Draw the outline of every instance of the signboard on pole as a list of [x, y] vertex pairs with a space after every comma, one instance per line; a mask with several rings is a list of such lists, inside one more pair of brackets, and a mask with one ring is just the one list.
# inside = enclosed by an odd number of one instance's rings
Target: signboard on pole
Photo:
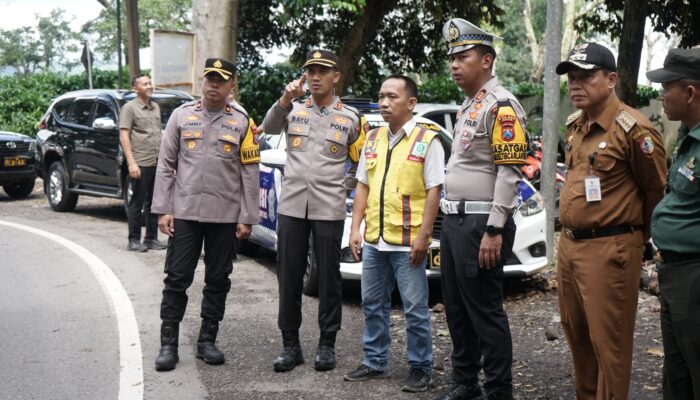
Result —
[[165, 30], [158, 30], [150, 29], [150, 36], [152, 58], [152, 64], [151, 77], [155, 88], [178, 90], [192, 94], [194, 89], [194, 78], [195, 34], [188, 32], [184, 32]]

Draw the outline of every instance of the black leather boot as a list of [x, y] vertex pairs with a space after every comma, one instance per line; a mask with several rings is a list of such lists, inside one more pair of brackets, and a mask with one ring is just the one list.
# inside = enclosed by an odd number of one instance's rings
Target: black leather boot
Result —
[[284, 349], [274, 362], [274, 370], [277, 372], [287, 372], [293, 370], [296, 366], [304, 363], [304, 359], [299, 340], [299, 335], [298, 331], [282, 331]]
[[173, 370], [179, 360], [178, 353], [179, 324], [163, 322], [161, 325], [161, 348], [155, 362], [155, 367], [157, 371], [166, 371]]
[[314, 368], [318, 371], [325, 371], [334, 369], [336, 365], [335, 351], [334, 347], [336, 339], [336, 332], [321, 332], [321, 334], [314, 362]]
[[223, 364], [225, 360], [224, 353], [217, 348], [215, 344], [219, 326], [219, 322], [212, 320], [202, 320], [197, 346], [196, 357], [203, 360], [206, 364], [215, 365]]

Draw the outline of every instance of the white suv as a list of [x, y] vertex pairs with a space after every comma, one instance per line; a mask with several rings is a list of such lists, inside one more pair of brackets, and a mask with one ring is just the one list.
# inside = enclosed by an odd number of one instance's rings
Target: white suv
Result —
[[[286, 141], [283, 133], [279, 135], [261, 135], [260, 193], [260, 224], [253, 226], [250, 239], [237, 243], [239, 253], [252, 256], [261, 246], [276, 252], [277, 240], [277, 213], [286, 156]], [[542, 197], [526, 180], [519, 184], [520, 198], [514, 218], [517, 227], [512, 256], [506, 263], [504, 269], [505, 276], [514, 277], [523, 277], [535, 274], [544, 269], [547, 263], [546, 255], [545, 228], [546, 221]], [[353, 193], [346, 199], [347, 215], [341, 247], [341, 273], [344, 279], [360, 279], [362, 271], [362, 262], [355, 261], [348, 247], [353, 197]], [[429, 278], [440, 278], [440, 269], [439, 240], [443, 215], [440, 212], [434, 226], [426, 272]], [[304, 280], [304, 293], [313, 296], [318, 295], [318, 271], [312, 249], [309, 249], [307, 270]], [[439, 132], [439, 139], [446, 153], [446, 163], [449, 158], [452, 138], [450, 134], [442, 127], [423, 117], [416, 117], [417, 123], [429, 129]], [[365, 113], [366, 120], [372, 129], [386, 124], [379, 114]]]

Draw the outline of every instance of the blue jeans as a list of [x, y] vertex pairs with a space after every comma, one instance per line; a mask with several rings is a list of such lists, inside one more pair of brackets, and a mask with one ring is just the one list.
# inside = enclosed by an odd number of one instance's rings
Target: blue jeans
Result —
[[396, 280], [403, 304], [407, 327], [407, 350], [409, 366], [423, 371], [429, 375], [432, 371], [433, 362], [432, 347], [432, 332], [428, 302], [428, 287], [424, 260], [421, 266], [415, 267], [410, 266], [409, 252], [379, 251], [375, 248], [365, 245], [362, 254], [363, 265], [361, 281], [362, 293], [362, 308], [365, 319], [365, 325], [363, 337], [364, 365], [376, 370], [383, 371], [387, 370], [389, 348], [391, 341], [390, 323], [391, 297]]

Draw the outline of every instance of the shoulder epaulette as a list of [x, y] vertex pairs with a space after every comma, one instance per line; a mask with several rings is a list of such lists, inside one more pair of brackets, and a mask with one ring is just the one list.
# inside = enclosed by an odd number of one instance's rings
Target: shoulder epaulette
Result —
[[627, 134], [634, 126], [637, 122], [635, 118], [624, 110], [617, 115], [616, 119], [617, 123], [621, 126]]
[[583, 113], [582, 110], [579, 110], [569, 115], [567, 118], [565, 125], [568, 126], [570, 125], [579, 118], [582, 114]]
[[230, 104], [232, 108], [242, 113], [247, 119], [249, 116], [249, 115], [245, 109], [238, 103], [234, 101], [230, 103]]
[[350, 106], [346, 104], [342, 104], [343, 109], [346, 109], [356, 115], [358, 119], [358, 123], [362, 116], [359, 110], [354, 107]]

